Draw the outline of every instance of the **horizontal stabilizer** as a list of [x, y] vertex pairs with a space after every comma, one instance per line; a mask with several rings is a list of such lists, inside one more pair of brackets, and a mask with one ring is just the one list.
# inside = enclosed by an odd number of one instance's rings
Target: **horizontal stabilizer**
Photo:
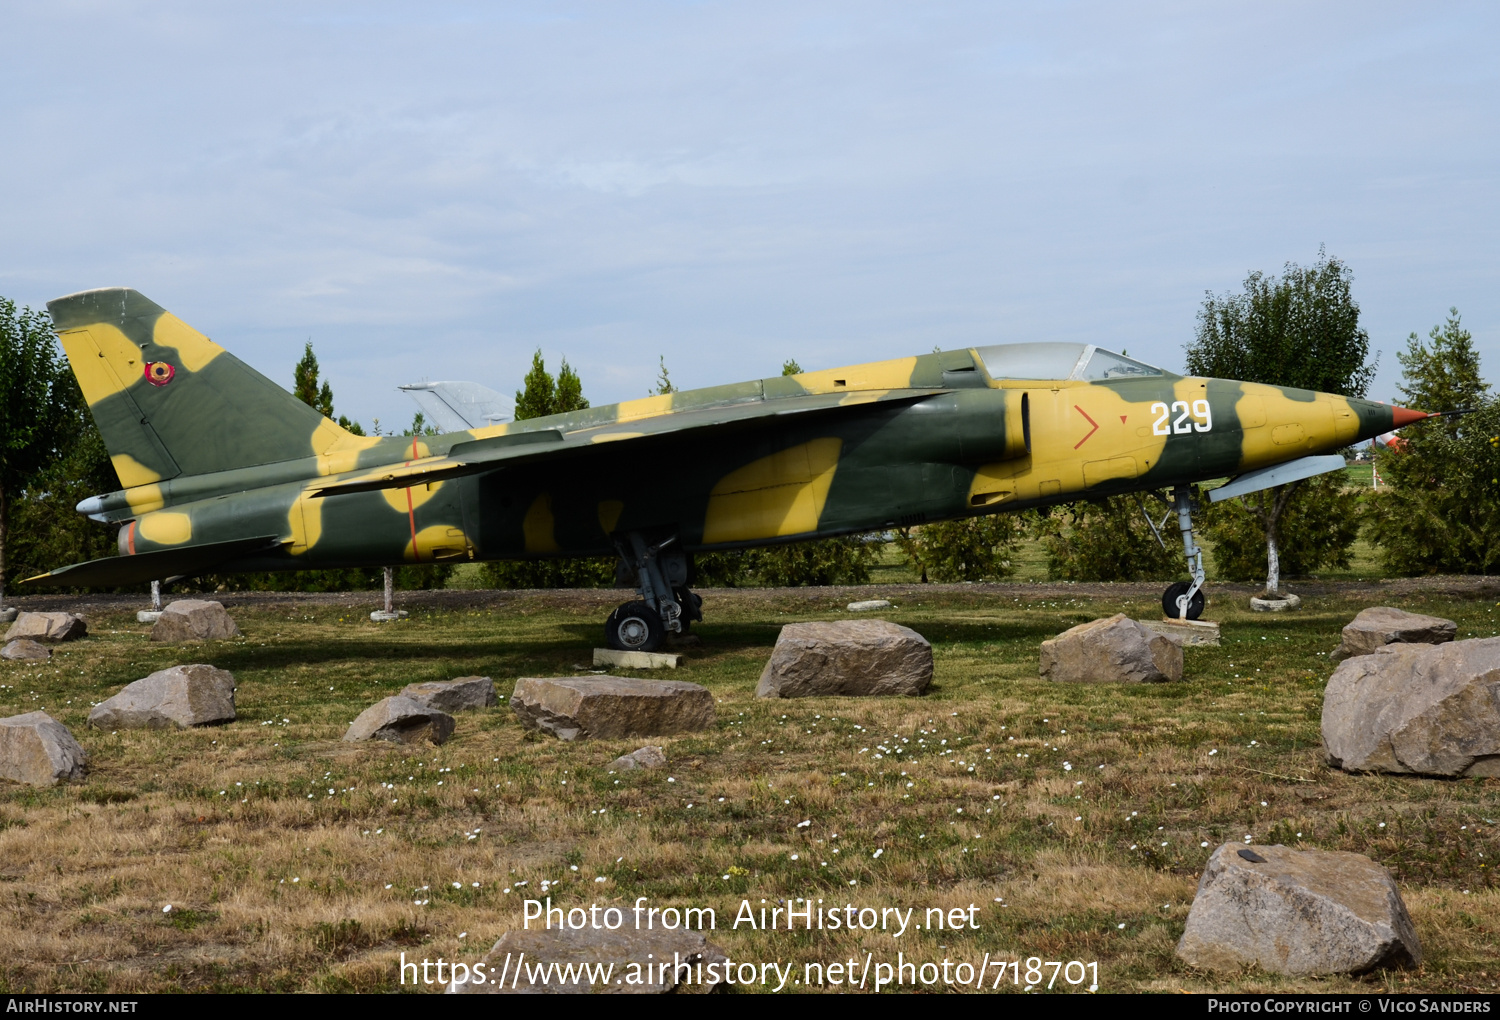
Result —
[[132, 555], [107, 557], [75, 564], [23, 580], [22, 584], [38, 587], [116, 587], [201, 574], [241, 556], [274, 548], [280, 545], [279, 537], [265, 536], [163, 550]]
[[818, 394], [673, 412], [633, 421], [616, 422], [565, 433], [555, 428], [516, 432], [457, 444], [444, 456], [436, 456], [397, 467], [356, 474], [325, 485], [311, 494], [317, 497], [408, 487], [484, 472], [509, 464], [581, 453], [605, 443], [647, 444], [679, 438], [683, 432], [769, 424], [786, 415], [845, 414], [874, 404], [897, 405], [919, 402], [951, 391], [902, 389], [855, 394]]
[[1342, 456], [1334, 454], [1308, 457], [1247, 473], [1238, 477], [1221, 487], [1208, 491], [1209, 500], [1213, 503], [1344, 468], [1346, 464]]

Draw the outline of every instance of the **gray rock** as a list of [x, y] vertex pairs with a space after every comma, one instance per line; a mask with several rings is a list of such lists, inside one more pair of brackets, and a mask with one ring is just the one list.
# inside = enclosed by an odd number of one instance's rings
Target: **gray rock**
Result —
[[1348, 852], [1298, 851], [1279, 845], [1250, 848], [1240, 843], [1227, 843], [1217, 849], [1207, 862], [1176, 953], [1193, 967], [1232, 971], [1251, 964], [1273, 973], [1304, 976], [1363, 972], [1378, 968], [1419, 965], [1422, 950], [1399, 892], [1388, 871], [1365, 856]]
[[174, 643], [189, 641], [225, 640], [241, 636], [241, 632], [220, 602], [185, 598], [167, 605], [152, 628], [150, 638], [153, 642]]
[[[461, 994], [581, 993], [617, 994], [707, 993], [725, 984], [726, 954], [696, 930], [634, 929], [627, 906], [623, 908], [626, 923], [617, 930], [544, 928], [506, 931], [482, 960], [483, 972], [476, 965], [467, 975], [458, 972], [446, 991]], [[563, 985], [560, 965], [548, 968], [548, 983], [530, 984], [530, 972], [522, 967], [523, 953], [525, 963], [580, 964], [614, 964], [610, 981], [590, 987], [586, 979]], [[660, 964], [670, 964], [664, 974]]]
[[1251, 610], [1259, 612], [1280, 612], [1298, 609], [1302, 603], [1300, 597], [1290, 593], [1283, 593], [1274, 597], [1264, 595], [1251, 598], [1250, 603]]
[[755, 693], [758, 698], [843, 696], [922, 695], [934, 677], [931, 644], [917, 632], [888, 621], [872, 619], [788, 624], [783, 626]]
[[44, 661], [50, 658], [51, 653], [49, 649], [35, 640], [28, 638], [18, 638], [5, 644], [0, 650], [0, 658], [16, 661]]
[[1394, 644], [1341, 662], [1326, 685], [1322, 716], [1322, 733], [1329, 764], [1347, 771], [1405, 773], [1444, 776], [1500, 776], [1500, 638], [1464, 640], [1440, 645]]
[[425, 740], [440, 745], [451, 735], [455, 727], [455, 721], [451, 715], [406, 697], [398, 695], [384, 699], [362, 712], [351, 724], [343, 738], [347, 741], [374, 739], [410, 744]]
[[0, 720], [0, 779], [42, 787], [52, 786], [61, 781], [81, 779], [85, 771], [86, 755], [67, 728], [44, 712], [37, 711]]
[[43, 613], [21, 612], [6, 634], [3, 640], [8, 641], [25, 638], [41, 642], [57, 643], [84, 637], [88, 631], [84, 618], [64, 612], [49, 612]]
[[491, 677], [471, 676], [448, 681], [434, 681], [411, 684], [401, 690], [398, 695], [409, 698], [428, 707], [449, 713], [466, 710], [487, 708], [498, 704], [498, 698]]
[[651, 769], [665, 767], [667, 760], [662, 747], [649, 745], [640, 748], [635, 751], [616, 759], [606, 767], [615, 772], [643, 769]]
[[182, 728], [228, 722], [236, 719], [234, 698], [235, 682], [230, 672], [205, 664], [176, 665], [125, 686], [119, 693], [96, 706], [89, 715], [89, 725], [109, 730], [141, 728], [158, 729], [175, 727]]
[[519, 678], [509, 704], [525, 727], [546, 731], [564, 740], [659, 735], [707, 729], [715, 724], [714, 696], [704, 687], [684, 681], [633, 679], [605, 675], [585, 678]]
[[888, 608], [893, 604], [888, 600], [880, 599], [855, 601], [847, 604], [846, 610], [852, 612], [861, 612], [879, 609]]
[[10, 623], [14, 621], [19, 614], [19, 609], [15, 607], [5, 607], [0, 609], [0, 623]]
[[1436, 645], [1453, 641], [1456, 637], [1457, 627], [1455, 622], [1441, 618], [1411, 613], [1389, 607], [1372, 607], [1361, 611], [1342, 631], [1342, 642], [1330, 657], [1335, 661], [1372, 653], [1380, 648], [1393, 643], [1420, 643]]
[[1151, 682], [1180, 681], [1183, 676], [1183, 652], [1181, 646], [1122, 614], [1081, 624], [1040, 645], [1040, 676], [1058, 682]]

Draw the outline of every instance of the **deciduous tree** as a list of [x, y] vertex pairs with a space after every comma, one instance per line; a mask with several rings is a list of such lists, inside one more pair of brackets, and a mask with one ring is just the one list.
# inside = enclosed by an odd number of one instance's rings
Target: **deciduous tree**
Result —
[[[1245, 280], [1242, 294], [1207, 295], [1199, 312], [1196, 336], [1187, 349], [1187, 368], [1191, 374], [1286, 386], [1362, 398], [1377, 367], [1369, 358], [1369, 337], [1359, 323], [1359, 308], [1352, 296], [1352, 272], [1344, 263], [1320, 250], [1317, 262], [1309, 268], [1288, 262], [1280, 278], [1253, 271]], [[1307, 540], [1323, 544], [1344, 542], [1344, 550], [1354, 539], [1343, 540], [1347, 530], [1314, 533], [1284, 525], [1286, 515], [1300, 512], [1295, 498], [1298, 482], [1241, 497], [1241, 506], [1261, 527], [1266, 557], [1266, 594], [1280, 594], [1282, 548], [1286, 535], [1305, 534]], [[1214, 523], [1205, 522], [1205, 532], [1217, 542]]]

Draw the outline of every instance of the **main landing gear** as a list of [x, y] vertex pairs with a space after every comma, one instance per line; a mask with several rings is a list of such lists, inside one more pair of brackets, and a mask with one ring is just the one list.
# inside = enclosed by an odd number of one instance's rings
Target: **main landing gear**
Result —
[[[1201, 616], [1206, 603], [1202, 590], [1205, 579], [1202, 551], [1193, 538], [1191, 491], [1189, 486], [1178, 486], [1173, 489], [1168, 517], [1175, 510], [1187, 565], [1193, 580], [1176, 582], [1167, 588], [1162, 597], [1163, 612], [1168, 618], [1195, 620]], [[1158, 540], [1163, 544], [1158, 526], [1147, 513], [1147, 520]], [[1167, 522], [1164, 516], [1162, 526]]]
[[639, 599], [625, 603], [612, 612], [605, 623], [606, 642], [611, 649], [631, 651], [655, 651], [665, 643], [668, 634], [686, 635], [693, 621], [702, 619], [701, 598], [687, 588], [689, 560], [687, 554], [675, 546], [678, 540], [674, 532], [656, 541], [636, 531], [614, 536], [614, 543], [629, 573], [635, 580]]

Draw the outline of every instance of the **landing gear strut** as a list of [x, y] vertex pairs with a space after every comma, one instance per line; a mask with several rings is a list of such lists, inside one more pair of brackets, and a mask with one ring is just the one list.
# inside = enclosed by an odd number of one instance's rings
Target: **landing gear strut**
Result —
[[1192, 582], [1178, 582], [1169, 587], [1163, 595], [1162, 602], [1164, 612], [1169, 618], [1182, 619], [1198, 619], [1201, 615], [1206, 602], [1201, 589], [1205, 580], [1202, 551], [1194, 542], [1191, 515], [1191, 494], [1189, 486], [1176, 486], [1173, 491], [1173, 506], [1176, 512], [1185, 556]]
[[660, 648], [669, 634], [685, 634], [693, 621], [702, 619], [701, 598], [687, 589], [688, 556], [676, 546], [677, 536], [673, 532], [657, 540], [633, 531], [613, 536], [617, 551], [635, 581], [640, 598], [618, 607], [605, 622], [606, 643], [615, 650], [654, 651]]

